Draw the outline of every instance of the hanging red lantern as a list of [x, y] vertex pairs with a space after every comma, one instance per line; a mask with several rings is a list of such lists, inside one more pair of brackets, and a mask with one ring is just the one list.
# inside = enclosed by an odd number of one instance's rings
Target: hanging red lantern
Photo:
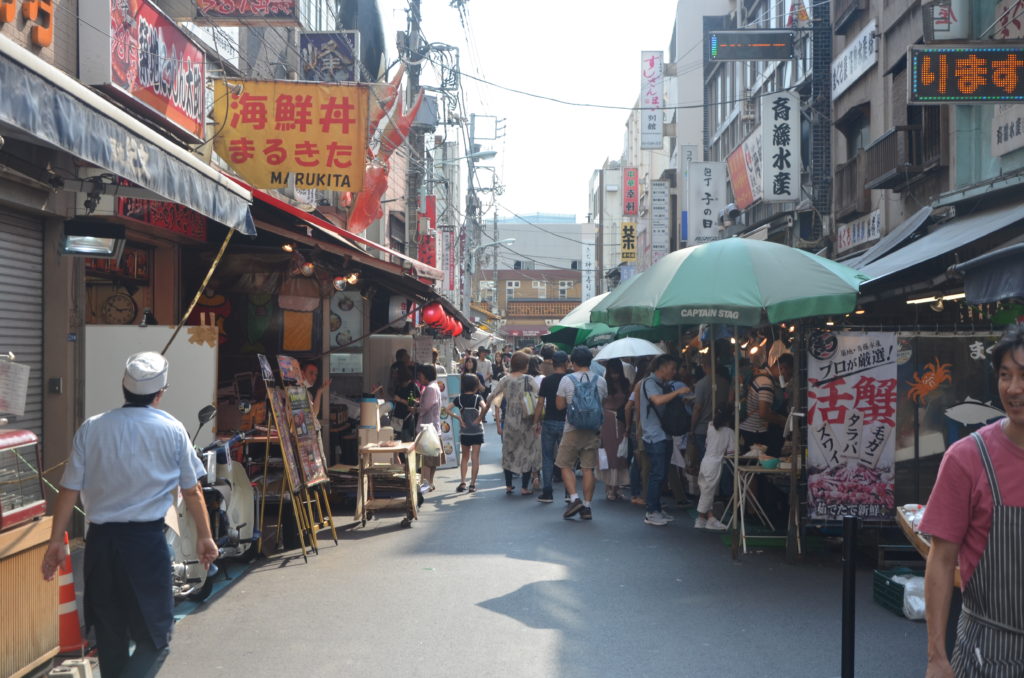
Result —
[[455, 329], [452, 336], [456, 337], [460, 336], [463, 332], [463, 327], [461, 323], [457, 322], [456, 325]]
[[455, 330], [459, 323], [455, 318], [449, 316], [448, 323], [446, 329], [449, 334], [454, 336]]
[[443, 314], [443, 309], [439, 303], [435, 302], [424, 306], [422, 313], [422, 317], [424, 322], [430, 325], [436, 325], [440, 320]]

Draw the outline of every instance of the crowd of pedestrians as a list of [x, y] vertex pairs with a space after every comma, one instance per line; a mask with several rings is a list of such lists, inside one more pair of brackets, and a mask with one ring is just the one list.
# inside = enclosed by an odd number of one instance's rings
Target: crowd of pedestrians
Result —
[[[674, 354], [653, 357], [596, 362], [593, 350], [580, 346], [567, 353], [550, 344], [534, 350], [500, 351], [492, 357], [488, 348], [465, 352], [450, 364], [460, 376], [460, 392], [441, 395], [435, 380], [444, 371], [435, 354], [434, 365], [414, 366], [406, 351], [399, 351], [392, 369], [393, 424], [403, 440], [412, 440], [419, 424], [429, 421], [439, 427], [441, 409], [460, 423], [459, 492], [476, 492], [485, 422], [491, 412], [500, 439], [505, 495], [534, 496], [542, 503], [554, 503], [556, 482], [564, 484], [565, 519], [593, 520], [593, 498], [599, 482], [606, 501], [623, 501], [644, 507], [642, 521], [649, 526], [665, 526], [674, 520], [663, 501], [668, 489], [677, 507], [687, 508], [696, 503], [698, 529], [722, 531], [728, 528], [714, 512], [715, 501], [731, 493], [732, 476], [723, 462], [734, 446], [733, 405], [736, 400], [730, 373], [720, 364], [714, 371], [707, 353], [698, 355], [694, 373]], [[744, 449], [752, 443], [766, 444], [776, 455], [779, 444], [779, 379], [791, 378], [791, 356], [784, 355], [770, 367], [754, 366], [743, 387], [741, 432], [745, 438]], [[435, 458], [423, 465], [423, 491], [434, 490]]]

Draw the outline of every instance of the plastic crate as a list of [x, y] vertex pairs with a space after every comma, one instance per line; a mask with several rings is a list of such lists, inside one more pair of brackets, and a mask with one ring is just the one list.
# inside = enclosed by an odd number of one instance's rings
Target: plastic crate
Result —
[[874, 570], [873, 577], [873, 598], [875, 602], [884, 608], [902, 617], [903, 615], [904, 585], [893, 581], [893, 577], [903, 575], [923, 576], [923, 570], [917, 570], [903, 567], [884, 570]]

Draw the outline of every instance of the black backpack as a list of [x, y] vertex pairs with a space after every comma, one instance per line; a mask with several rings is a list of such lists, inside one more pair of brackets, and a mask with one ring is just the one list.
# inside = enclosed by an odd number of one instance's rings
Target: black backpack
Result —
[[[645, 392], [649, 409], [653, 409], [666, 435], [671, 436], [681, 436], [690, 433], [691, 415], [682, 399], [678, 396], [673, 398], [661, 407], [661, 411], [650, 401], [649, 394]], [[663, 388], [663, 394], [671, 393], [674, 389], [670, 385], [666, 384]], [[644, 380], [644, 388], [646, 389], [648, 381]]]

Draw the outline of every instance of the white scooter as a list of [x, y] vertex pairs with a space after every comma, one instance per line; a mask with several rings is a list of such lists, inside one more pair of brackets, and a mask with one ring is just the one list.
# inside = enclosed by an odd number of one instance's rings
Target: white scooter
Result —
[[[197, 529], [180, 492], [165, 519], [167, 526], [165, 532], [172, 560], [172, 586], [175, 599], [204, 600], [212, 593], [213, 577], [222, 568], [227, 576], [223, 558], [237, 558], [247, 561], [255, 557], [260, 533], [256, 526], [258, 499], [254, 489], [241, 464], [232, 462], [228, 453], [231, 445], [244, 439], [246, 434], [239, 434], [226, 441], [218, 441], [197, 452], [199, 456], [196, 460], [197, 474], [203, 484], [203, 491], [211, 526], [212, 535], [220, 550], [217, 561], [207, 571], [199, 562], [197, 548]], [[199, 426], [192, 442], [204, 425], [212, 419], [217, 410], [211, 406], [206, 406], [199, 412]]]

